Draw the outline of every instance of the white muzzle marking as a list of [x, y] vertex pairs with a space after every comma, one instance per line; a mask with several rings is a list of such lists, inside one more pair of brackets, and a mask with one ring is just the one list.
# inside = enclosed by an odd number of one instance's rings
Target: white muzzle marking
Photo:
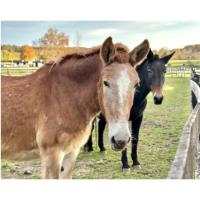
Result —
[[114, 137], [116, 141], [123, 141], [128, 142], [128, 141], [130, 137], [130, 132], [128, 124], [128, 122], [120, 122], [116, 123], [110, 123], [108, 124], [109, 132], [109, 137], [111, 142], [112, 137]]

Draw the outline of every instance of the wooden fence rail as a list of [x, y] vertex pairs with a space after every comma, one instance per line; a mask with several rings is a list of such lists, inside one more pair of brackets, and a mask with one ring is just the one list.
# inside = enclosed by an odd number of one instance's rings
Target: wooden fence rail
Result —
[[[181, 65], [179, 66], [174, 67], [172, 66], [167, 66], [167, 76], [170, 77], [189, 77], [191, 73], [191, 67], [194, 67], [196, 71], [196, 72], [200, 73], [200, 66], [189, 66]], [[27, 67], [2, 67], [1, 70], [1, 74], [4, 75], [23, 75], [30, 74], [37, 70], [39, 68], [37, 67], [29, 67], [25, 66]]]
[[174, 160], [172, 164], [171, 169], [168, 175], [169, 180], [170, 179], [191, 179], [195, 177], [195, 169], [198, 169], [200, 166], [196, 166], [196, 164], [200, 164], [196, 161], [197, 157], [197, 149], [199, 144], [200, 124], [200, 104], [198, 104], [195, 108], [191, 113], [183, 129], [178, 149]]
[[167, 69], [167, 76], [174, 77], [189, 77], [191, 73], [191, 67], [193, 67], [197, 73], [200, 73], [200, 67], [198, 66], [194, 66], [188, 67], [190, 66], [185, 67], [185, 66], [174, 67], [168, 66]]

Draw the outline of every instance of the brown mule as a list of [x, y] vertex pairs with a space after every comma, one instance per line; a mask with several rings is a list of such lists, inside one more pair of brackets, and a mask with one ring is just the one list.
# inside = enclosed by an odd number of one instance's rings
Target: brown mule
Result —
[[133, 89], [139, 81], [135, 68], [146, 56], [149, 50], [149, 42], [146, 40], [129, 53], [127, 48], [121, 44], [113, 45], [111, 36], [105, 40], [101, 47], [91, 49], [90, 51], [83, 54], [77, 54], [67, 55], [53, 65], [50, 63], [45, 65], [34, 73], [30, 75], [19, 77], [2, 76], [2, 156], [3, 158], [19, 151], [33, 149], [38, 145], [40, 152], [42, 163], [43, 178], [71, 178], [74, 165], [81, 146], [85, 144], [90, 134], [91, 124], [95, 116], [101, 111], [105, 114], [109, 127], [109, 136], [112, 147], [116, 150], [120, 150], [124, 148], [130, 139], [130, 132], [128, 128], [128, 119], [133, 100], [134, 93]]

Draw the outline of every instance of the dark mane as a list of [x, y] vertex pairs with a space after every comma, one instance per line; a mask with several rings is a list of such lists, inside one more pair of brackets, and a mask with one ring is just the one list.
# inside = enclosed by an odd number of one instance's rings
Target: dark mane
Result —
[[[44, 65], [50, 65], [50, 70], [55, 66], [63, 63], [67, 60], [73, 58], [79, 59], [86, 58], [93, 55], [100, 53], [101, 46], [97, 46], [97, 47], [90, 48], [85, 50], [85, 49], [78, 52], [73, 53], [69, 54], [67, 54], [59, 58], [60, 59], [50, 61]], [[127, 63], [129, 60], [129, 48], [124, 45], [120, 43], [116, 43], [115, 45], [116, 51], [117, 52], [115, 56], [112, 61], [114, 62], [115, 61], [121, 63]]]
[[91, 56], [100, 52], [100, 47], [95, 47], [88, 49], [73, 53], [69, 54], [67, 54], [63, 56], [59, 59], [57, 59], [59, 60], [55, 63], [60, 64], [71, 58], [81, 59], [82, 58], [86, 57]]

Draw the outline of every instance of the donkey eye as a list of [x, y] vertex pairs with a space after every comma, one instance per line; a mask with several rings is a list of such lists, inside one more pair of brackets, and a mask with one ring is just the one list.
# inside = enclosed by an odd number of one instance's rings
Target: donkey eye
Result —
[[150, 74], [154, 73], [153, 72], [148, 66], [147, 68], [147, 72]]
[[106, 81], [103, 82], [106, 87], [110, 87], [110, 84]]

